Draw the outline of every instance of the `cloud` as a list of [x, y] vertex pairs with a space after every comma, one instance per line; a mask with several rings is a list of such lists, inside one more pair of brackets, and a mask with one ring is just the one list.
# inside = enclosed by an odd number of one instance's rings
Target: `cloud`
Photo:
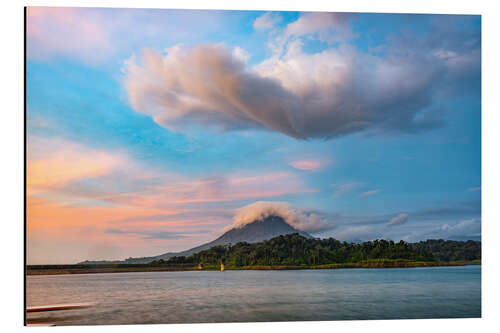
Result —
[[[325, 218], [338, 226], [331, 232], [327, 231], [318, 235], [318, 237], [332, 237], [340, 240], [353, 241], [364, 241], [377, 239], [386, 239], [412, 241], [419, 241], [429, 239], [454, 239], [459, 240], [480, 239], [481, 235], [480, 229], [481, 219], [480, 201], [470, 201], [447, 206], [412, 211], [407, 213], [392, 213], [362, 216], [358, 215], [346, 215], [339, 213], [328, 213]], [[411, 215], [412, 225], [405, 225], [406, 221]], [[391, 222], [402, 222], [391, 226], [387, 224]]]
[[356, 182], [352, 182], [354, 183], [349, 183], [335, 186], [335, 191], [333, 195], [333, 198], [339, 198], [351, 192], [355, 189], [363, 185], [361, 184], [363, 183]]
[[105, 230], [106, 233], [122, 235], [126, 235], [130, 234], [135, 235], [139, 235], [146, 239], [176, 239], [185, 238], [186, 236], [182, 233], [163, 231], [142, 230], [138, 230], [130, 229], [132, 230], [115, 229], [111, 228]]
[[419, 210], [410, 212], [412, 217], [412, 218], [421, 220], [426, 221], [441, 221], [444, 219], [457, 219], [472, 218], [481, 215], [481, 200], [471, 200], [450, 205]]
[[111, 38], [110, 31], [100, 16], [99, 12], [93, 10], [85, 9], [57, 7], [27, 7], [26, 29], [27, 37], [27, 57], [36, 59], [46, 60], [59, 55], [75, 57], [86, 62], [91, 62], [100, 61], [110, 53], [113, 52], [113, 43]]
[[319, 171], [325, 167], [328, 163], [325, 161], [319, 160], [309, 159], [307, 160], [298, 160], [290, 162], [289, 165], [296, 169], [310, 171]]
[[34, 138], [30, 136], [29, 141], [27, 183], [28, 192], [30, 196], [36, 195], [53, 200], [63, 200], [67, 206], [92, 204], [119, 205], [161, 209], [206, 203], [220, 203], [256, 199], [270, 198], [303, 193], [314, 193], [316, 189], [308, 187], [298, 175], [292, 172], [272, 172], [255, 170], [251, 172], [237, 172], [207, 177], [189, 177], [176, 172], [157, 169], [143, 163], [124, 153], [96, 149], [67, 140]]
[[[30, 254], [30, 263], [45, 263], [49, 262], [66, 263], [78, 260], [150, 255], [166, 252], [166, 245], [170, 251], [181, 250], [212, 240], [216, 232], [231, 221], [232, 209], [251, 200], [258, 200], [315, 191], [307, 187], [294, 173], [261, 173], [257, 170], [251, 174], [227, 174], [207, 178], [189, 177], [164, 170], [157, 170], [129, 157], [120, 159], [111, 153], [62, 141], [67, 149], [59, 150], [59, 146], [47, 146], [43, 151], [28, 153], [27, 224], [29, 235], [27, 240], [30, 244], [43, 237], [44, 248], [32, 246], [44, 254]], [[77, 248], [71, 247], [67, 256], [52, 252], [57, 248], [71, 246], [68, 244], [89, 244], [94, 245]], [[109, 245], [118, 252], [113, 254], [103, 250], [90, 254], [87, 249], [100, 249]], [[44, 153], [53, 150], [61, 155], [47, 155], [44, 159]], [[228, 212], [221, 212], [225, 206]]]
[[468, 188], [468, 191], [481, 191], [481, 187], [470, 187], [472, 188]]
[[242, 61], [245, 63], [246, 63], [251, 56], [247, 51], [240, 47], [236, 46], [233, 50], [233, 56]]
[[[453, 41], [440, 44], [430, 35], [392, 38], [374, 53], [357, 50], [350, 41], [349, 14], [303, 13], [297, 20], [287, 25], [269, 44], [274, 55], [251, 68], [238, 56], [221, 44], [210, 44], [187, 47], [180, 45], [167, 49], [164, 54], [146, 49], [140, 58], [130, 58], [124, 66], [125, 84], [131, 106], [138, 112], [149, 115], [159, 124], [174, 131], [186, 131], [191, 127], [212, 127], [222, 131], [252, 129], [276, 131], [297, 139], [320, 138], [329, 139], [361, 131], [372, 134], [388, 133], [397, 134], [422, 132], [443, 126], [445, 111], [437, 102], [440, 96], [477, 91], [477, 86], [463, 91], [453, 82], [466, 80], [471, 75], [478, 75], [478, 67], [460, 59], [464, 57], [475, 63], [480, 61], [478, 44], [473, 42], [471, 47], [462, 46], [460, 31], [456, 28], [441, 32], [444, 28], [436, 25], [434, 33]], [[326, 41], [328, 47], [312, 54], [302, 49], [308, 40]], [[466, 37], [473, 40], [480, 35], [475, 32]]]
[[[115, 169], [120, 166], [127, 164], [127, 157], [119, 153], [111, 153], [106, 151], [95, 149], [70, 141], [55, 139], [47, 139], [37, 138], [35, 142], [30, 142], [28, 154], [27, 171], [27, 186], [29, 194], [33, 194], [53, 189], [60, 188], [75, 180], [85, 178], [93, 178], [111, 173]], [[43, 151], [43, 153], [37, 152], [37, 149]], [[51, 147], [48, 151], [44, 148]]]
[[237, 210], [233, 224], [224, 230], [236, 228], [240, 228], [255, 221], [264, 219], [270, 216], [277, 216], [283, 218], [284, 221], [297, 230], [309, 232], [317, 232], [334, 229], [336, 226], [323, 215], [317, 212], [308, 211], [293, 207], [289, 204], [285, 202], [266, 202], [258, 201], [243, 207]]
[[392, 227], [392, 226], [404, 224], [408, 219], [409, 215], [405, 213], [402, 213], [389, 220], [388, 224], [387, 222], [387, 227]]
[[[105, 175], [88, 181], [73, 182], [57, 190], [59, 195], [71, 196], [80, 200], [85, 199], [120, 205], [127, 205], [152, 208], [179, 207], [198, 205], [205, 203], [217, 203], [221, 206], [224, 202], [228, 202], [266, 198], [270, 198], [302, 193], [314, 193], [316, 189], [308, 188], [298, 176], [291, 173], [234, 174], [204, 178], [196, 178], [186, 177], [179, 174], [143, 169], [139, 165], [128, 168], [116, 169], [113, 174]], [[124, 176], [129, 180], [123, 183]], [[97, 188], [95, 184], [100, 184]]]
[[[458, 220], [473, 219], [479, 217], [481, 214], [481, 201], [467, 201], [451, 205], [441, 206], [430, 208], [411, 211], [405, 214], [411, 215], [413, 223], [419, 223], [423, 225], [434, 225], [443, 221], [449, 221], [453, 222]], [[330, 214], [330, 218], [339, 226], [386, 224], [391, 220], [402, 214], [400, 213], [387, 213], [385, 214], [369, 215], [363, 216], [336, 214]]]
[[459, 240], [481, 240], [481, 217], [459, 221], [458, 223], [449, 222], [422, 232], [414, 232], [407, 236], [408, 239], [419, 241], [419, 240], [432, 239]]
[[[145, 164], [122, 151], [97, 149], [70, 141], [57, 139], [46, 139], [28, 136], [27, 183], [27, 221], [29, 232], [36, 237], [46, 233], [46, 239], [68, 239], [70, 232], [78, 232], [73, 236], [78, 243], [83, 240], [96, 244], [120, 243], [126, 237], [126, 244], [141, 247], [143, 252], [156, 246], [160, 254], [163, 250], [160, 239], [180, 240], [172, 246], [179, 249], [210, 240], [211, 234], [201, 232], [207, 228], [214, 232], [231, 221], [233, 209], [249, 201], [313, 192], [295, 173], [254, 170], [250, 173], [235, 172], [208, 177], [190, 176]], [[149, 228], [150, 234], [126, 233], [117, 238], [118, 233], [103, 232], [105, 229], [128, 230], [134, 227]], [[146, 235], [148, 240], [159, 240], [154, 244], [148, 244], [145, 240]], [[160, 234], [166, 231], [178, 234]], [[117, 245], [125, 250], [125, 245]], [[92, 227], [92, 233], [86, 231]], [[50, 248], [46, 253], [50, 257]]]
[[267, 12], [256, 19], [253, 24], [253, 28], [256, 30], [266, 30], [273, 29], [276, 25], [282, 21], [282, 17], [278, 13], [268, 12]]
[[359, 195], [359, 197], [366, 197], [374, 195], [380, 193], [381, 189], [375, 189], [377, 190], [372, 190], [364, 192]]
[[439, 230], [437, 230], [436, 236], [440, 235], [440, 238], [449, 239], [453, 239], [460, 238], [458, 239], [469, 238], [474, 238], [481, 237], [481, 218], [477, 219], [471, 219], [462, 221], [454, 225], [447, 224], [443, 224]]
[[316, 38], [322, 41], [331, 42], [348, 39], [351, 37], [351, 32], [347, 24], [347, 21], [357, 14], [346, 13], [324, 12], [306, 12], [301, 14], [297, 20], [287, 25], [283, 38], [287, 39], [300, 37], [308, 35], [316, 35]]
[[384, 237], [381, 231], [377, 227], [368, 225], [362, 226], [349, 226], [335, 231], [333, 237], [337, 239], [349, 242], [361, 242], [369, 240], [380, 239]]
[[178, 211], [163, 213], [164, 214], [144, 215], [126, 217], [122, 219], [107, 221], [112, 224], [143, 225], [147, 224], [156, 225], [175, 225], [175, 222], [182, 221], [184, 226], [191, 226], [195, 227], [201, 225], [211, 225], [220, 224], [215, 221], [219, 218], [226, 219], [231, 219], [234, 215], [232, 209], [199, 209], [192, 208], [188, 209], [182, 209]]
[[39, 61], [50, 61], [62, 58], [68, 58], [82, 62], [87, 65], [99, 65], [111, 61], [116, 62], [116, 57], [123, 58], [135, 50], [148, 45], [160, 45], [172, 40], [184, 40], [194, 36], [201, 38], [219, 30], [222, 22], [227, 15], [225, 11], [207, 10], [175, 10], [134, 8], [130, 9], [122, 8], [27, 7], [26, 31], [27, 35], [27, 58]]

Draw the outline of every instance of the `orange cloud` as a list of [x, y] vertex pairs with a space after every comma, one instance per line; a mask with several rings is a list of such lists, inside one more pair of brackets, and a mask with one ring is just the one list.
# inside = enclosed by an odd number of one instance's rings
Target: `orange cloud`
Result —
[[141, 208], [130, 206], [68, 206], [64, 203], [56, 202], [51, 202], [46, 200], [28, 197], [27, 204], [27, 223], [28, 229], [32, 229], [54, 227], [95, 226], [101, 225], [108, 226], [110, 221], [140, 216], [148, 216], [160, 214], [166, 215], [177, 214], [185, 211], [180, 209], [174, 210]]
[[[229, 174], [224, 176], [196, 179], [147, 166], [123, 153], [98, 150], [69, 141], [28, 138], [27, 180], [27, 220], [28, 244], [33, 244], [29, 256], [33, 262], [39, 262], [40, 255], [32, 250], [46, 251], [45, 258], [51, 258], [55, 251], [68, 245], [70, 241], [81, 250], [70, 249], [83, 259], [101, 259], [93, 255], [91, 244], [103, 251], [94, 254], [105, 253], [114, 257], [128, 253], [135, 256], [143, 254], [151, 255], [173, 250], [181, 250], [195, 244], [207, 241], [230, 220], [227, 213], [228, 207], [237, 205], [243, 200], [268, 198], [300, 193], [308, 193], [317, 191], [306, 186], [297, 174], [288, 172], [275, 172], [260, 174]], [[229, 202], [226, 208], [220, 207], [213, 214], [210, 209], [204, 209], [202, 203]], [[159, 253], [150, 252], [157, 248]]]
[[[182, 210], [170, 210], [148, 209], [133, 207], [112, 207], [90, 206], [68, 207], [56, 202], [50, 202], [40, 199], [28, 198], [27, 213], [27, 252], [29, 264], [37, 264], [76, 263], [84, 260], [123, 259], [132, 256], [150, 256], [170, 251], [184, 250], [195, 244], [200, 244], [213, 239], [216, 230], [220, 229], [222, 221], [214, 217], [206, 216], [205, 218], [193, 219], [176, 218], [176, 215], [182, 213]], [[147, 237], [147, 233], [178, 233], [182, 235], [180, 239], [172, 238], [165, 239], [152, 237]], [[168, 222], [155, 221], [148, 221], [148, 216], [160, 215], [173, 216]], [[133, 218], [139, 221], [130, 223], [119, 221]], [[124, 233], [117, 233], [109, 232], [110, 229], [121, 229]], [[197, 233], [201, 229], [205, 230]]]
[[54, 188], [63, 186], [75, 179], [90, 178], [108, 174], [114, 169], [122, 165], [126, 164], [126, 157], [117, 154], [113, 154], [103, 151], [94, 150], [75, 143], [59, 140], [44, 140], [43, 145], [50, 147], [51, 151], [47, 151], [47, 148], [32, 154], [28, 151], [27, 172], [27, 188], [30, 195], [49, 190]]

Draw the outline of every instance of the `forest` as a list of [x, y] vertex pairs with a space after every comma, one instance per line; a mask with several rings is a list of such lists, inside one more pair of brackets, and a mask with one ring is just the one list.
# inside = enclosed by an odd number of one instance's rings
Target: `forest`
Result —
[[479, 261], [481, 257], [481, 242], [471, 241], [428, 240], [415, 243], [408, 243], [403, 241], [395, 242], [391, 240], [377, 240], [360, 243], [343, 242], [332, 238], [325, 239], [307, 238], [297, 234], [289, 234], [280, 236], [258, 243], [251, 243], [243, 242], [221, 246], [216, 246], [189, 256], [172, 257], [166, 261], [162, 260], [154, 261], [150, 264], [169, 264], [173, 265], [184, 264], [193, 264], [216, 265], [221, 262], [234, 267], [255, 266], [313, 266], [335, 264], [353, 264], [374, 261], [398, 261], [439, 263], [444, 262], [464, 262]]

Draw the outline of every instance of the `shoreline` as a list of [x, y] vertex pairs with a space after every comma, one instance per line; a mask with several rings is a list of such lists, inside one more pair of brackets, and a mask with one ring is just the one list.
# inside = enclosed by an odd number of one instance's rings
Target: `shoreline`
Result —
[[[163, 272], [168, 271], [172, 272], [181, 271], [220, 271], [218, 265], [208, 266], [201, 270], [196, 266], [154, 266], [146, 264], [124, 265], [117, 264], [115, 265], [94, 265], [90, 266], [82, 265], [35, 265], [27, 266], [26, 276], [49, 275], [84, 274], [111, 273], [146, 272]], [[389, 262], [371, 262], [332, 264], [304, 266], [285, 265], [253, 266], [225, 266], [225, 270], [292, 270], [337, 269], [360, 268], [406, 268], [429, 267], [445, 267], [454, 266], [481, 265], [481, 261], [459, 262], [419, 262], [397, 261]]]

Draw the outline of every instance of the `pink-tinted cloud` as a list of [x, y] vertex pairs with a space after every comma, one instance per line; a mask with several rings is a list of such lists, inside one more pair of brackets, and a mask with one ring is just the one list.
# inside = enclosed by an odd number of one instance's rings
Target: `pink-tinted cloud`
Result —
[[310, 171], [319, 171], [323, 169], [328, 163], [328, 162], [320, 160], [314, 160], [311, 159], [307, 160], [298, 160], [290, 162], [289, 164], [296, 169]]
[[26, 21], [27, 45], [27, 52], [28, 58], [40, 60], [47, 60], [57, 56], [69, 56], [77, 58], [86, 62], [91, 62], [100, 61], [110, 53], [113, 52], [113, 42], [111, 38], [110, 29], [104, 22], [106, 22], [99, 12], [91, 9], [81, 8], [47, 7], [28, 7]]
[[[107, 202], [127, 206], [155, 208], [177, 206], [185, 204], [232, 201], [276, 197], [284, 195], [315, 192], [315, 190], [307, 187], [298, 175], [288, 172], [274, 172], [246, 174], [231, 174], [206, 178], [194, 178], [171, 172], [167, 172], [146, 166], [123, 153], [93, 149], [73, 142], [55, 139], [37, 139], [30, 147], [28, 154], [28, 171], [27, 176], [28, 194], [33, 195], [54, 195], [61, 198], [68, 203], [84, 199]], [[102, 186], [98, 188], [86, 184], [85, 179], [97, 179]]]
[[162, 207], [176, 205], [216, 202], [222, 202], [277, 197], [285, 195], [316, 192], [316, 190], [306, 187], [299, 177], [291, 173], [282, 172], [284, 173], [272, 173], [246, 176], [236, 175], [206, 179], [185, 179], [179, 176], [162, 181], [157, 184], [148, 186], [136, 191], [109, 197], [109, 200], [118, 203], [126, 204], [143, 207]]
[[88, 65], [98, 65], [117, 57], [127, 57], [134, 52], [147, 45], [156, 45], [160, 47], [164, 44], [166, 39], [184, 40], [194, 35], [198, 38], [220, 28], [221, 21], [225, 15], [218, 11], [147, 9], [63, 7], [28, 7], [26, 24], [27, 36], [27, 58], [42, 61], [47, 61], [64, 57], [80, 61]]
[[34, 194], [45, 191], [62, 187], [74, 180], [85, 178], [93, 178], [105, 175], [121, 165], [126, 164], [126, 157], [119, 154], [113, 154], [108, 152], [91, 149], [76, 143], [58, 140], [43, 140], [45, 144], [55, 150], [46, 151], [42, 156], [33, 156], [28, 152], [27, 173], [27, 185], [29, 194]]
[[[45, 258], [52, 258], [51, 250], [60, 250], [71, 240], [80, 250], [73, 248], [67, 254], [79, 252], [75, 258], [88, 259], [102, 259], [88, 254], [90, 244], [102, 250], [101, 254], [117, 254], [123, 260], [123, 254], [136, 255], [154, 255], [153, 249], [158, 248], [158, 254], [167, 250], [180, 250], [197, 243], [208, 240], [232, 220], [221, 204], [226, 202], [230, 207], [239, 206], [241, 201], [258, 200], [315, 191], [305, 185], [297, 174], [286, 172], [271, 172], [244, 174], [229, 174], [207, 178], [195, 178], [145, 165], [124, 153], [94, 149], [74, 142], [57, 139], [46, 139], [30, 137], [28, 141], [27, 208], [27, 228], [31, 262], [37, 262], [39, 256], [33, 249], [43, 250]], [[211, 203], [218, 203], [218, 211], [203, 206]]]

